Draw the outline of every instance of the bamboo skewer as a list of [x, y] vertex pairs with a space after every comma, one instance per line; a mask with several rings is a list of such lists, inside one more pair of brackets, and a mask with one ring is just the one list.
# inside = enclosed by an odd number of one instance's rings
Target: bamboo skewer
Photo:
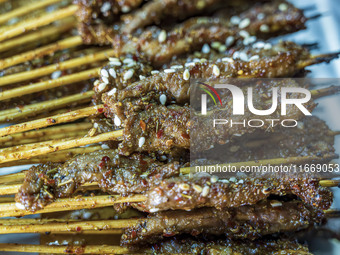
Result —
[[5, 13], [0, 16], [0, 24], [2, 24], [13, 18], [25, 15], [34, 11], [48, 6], [56, 3], [60, 1], [61, 0], [44, 0], [42, 1], [37, 1], [32, 3], [28, 5], [23, 5], [25, 6], [20, 7], [9, 12]]
[[99, 52], [87, 55], [87, 56], [77, 58], [58, 63], [36, 69], [10, 75], [5, 76], [0, 78], [0, 86], [2, 86], [23, 81], [32, 79], [53, 73], [55, 71], [60, 70], [60, 71], [84, 65], [106, 59], [106, 58], [114, 55], [114, 50], [106, 50]]
[[19, 97], [25, 95], [50, 89], [57, 87], [63, 86], [69, 84], [78, 82], [90, 79], [99, 76], [98, 72], [99, 72], [100, 68], [95, 68], [88, 70], [68, 75], [57, 79], [39, 82], [34, 84], [28, 85], [21, 87], [9, 90], [2, 92], [0, 92], [0, 101], [2, 101], [6, 99], [10, 99], [15, 97]]
[[0, 52], [8, 51], [9, 50], [20, 46], [25, 45], [28, 43], [35, 42], [44, 38], [52, 36], [56, 34], [60, 34], [65, 32], [69, 30], [75, 26], [75, 22], [72, 18], [72, 21], [64, 22], [63, 24], [56, 26], [52, 25], [48, 27], [42, 29], [23, 36], [16, 38], [0, 43]]
[[6, 175], [4, 175], [0, 176], [0, 184], [13, 183], [18, 182], [22, 182], [25, 176], [26, 171], [22, 171], [17, 173]]
[[55, 21], [74, 15], [77, 10], [78, 10], [78, 6], [74, 5], [72, 5], [62, 9], [54, 11], [55, 12], [48, 13], [39, 17], [35, 17], [31, 19], [25, 21], [19, 24], [9, 28], [8, 30], [4, 30], [0, 35], [0, 41], [3, 41], [14, 37], [20, 34], [24, 31], [28, 31], [50, 24]]
[[80, 36], [76, 36], [68, 38], [67, 38], [51, 44], [42, 47], [34, 50], [30, 51], [8, 58], [1, 60], [0, 61], [0, 69], [3, 69], [21, 63], [32, 60], [33, 59], [38, 58], [42, 56], [47, 55], [56, 51], [65, 49], [70, 48], [81, 45], [83, 44], [82, 40]]
[[72, 95], [57, 99], [47, 101], [25, 106], [21, 108], [15, 108], [1, 112], [0, 113], [0, 122], [4, 122], [11, 121], [38, 114], [39, 113], [60, 108], [76, 103], [78, 104], [82, 103], [89, 102], [94, 94], [93, 90], [88, 92]]

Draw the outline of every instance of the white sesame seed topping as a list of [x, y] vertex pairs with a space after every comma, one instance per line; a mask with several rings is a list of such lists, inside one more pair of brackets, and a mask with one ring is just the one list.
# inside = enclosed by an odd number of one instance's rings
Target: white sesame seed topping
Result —
[[124, 65], [125, 64], [130, 64], [128, 63], [134, 62], [134, 60], [130, 58], [126, 58], [124, 59], [123, 60]]
[[190, 78], [190, 73], [188, 69], [186, 69], [183, 73], [183, 79], [185, 80], [189, 80]]
[[110, 147], [106, 144], [102, 144], [101, 147], [103, 149], [110, 149]]
[[258, 21], [259, 20], [263, 20], [265, 18], [265, 14], [263, 13], [259, 13], [257, 16]]
[[239, 33], [241, 37], [246, 38], [250, 36], [250, 35], [247, 31], [243, 30], [242, 29]]
[[142, 147], [144, 145], [145, 141], [145, 137], [140, 137], [139, 140], [139, 147]]
[[200, 186], [195, 184], [193, 184], [193, 188], [197, 193], [201, 193], [203, 190], [204, 189]]
[[206, 54], [210, 53], [210, 48], [208, 44], [204, 44], [201, 51], [202, 51], [202, 53]]
[[142, 80], [146, 79], [146, 77], [142, 75], [139, 75], [139, 79]]
[[167, 39], [167, 34], [165, 30], [163, 30], [159, 33], [158, 40], [161, 44], [162, 43]]
[[227, 179], [219, 179], [219, 182], [225, 183], [229, 183], [229, 180]]
[[246, 38], [245, 38], [243, 42], [244, 45], [248, 45], [254, 43], [256, 41], [256, 37], [255, 36], [251, 36]]
[[271, 206], [274, 207], [278, 207], [282, 206], [282, 203], [280, 201], [274, 200], [270, 202]]
[[193, 61], [195, 63], [200, 63], [200, 59], [196, 58], [194, 58]]
[[128, 69], [129, 68], [130, 68], [136, 65], [137, 63], [134, 61], [127, 64]]
[[121, 127], [121, 122], [120, 118], [116, 115], [115, 114], [114, 120], [114, 124], [119, 127], [120, 125]]
[[284, 3], [281, 3], [278, 8], [279, 8], [280, 11], [286, 11], [288, 9], [288, 5]]
[[159, 211], [159, 209], [157, 208], [152, 208], [148, 211], [151, 213], [154, 213]]
[[218, 77], [220, 74], [220, 69], [215, 65], [213, 65], [213, 74]]
[[110, 68], [109, 70], [109, 74], [114, 78], [117, 78], [116, 72], [114, 68]]
[[240, 56], [240, 52], [239, 51], [235, 51], [233, 55], [233, 58], [234, 60], [239, 58]]
[[230, 20], [231, 23], [235, 25], [238, 25], [240, 23], [241, 19], [237, 16], [232, 16]]
[[214, 175], [214, 177], [213, 175], [210, 179], [211, 183], [216, 183], [218, 181], [218, 177]]
[[167, 160], [167, 156], [163, 155], [161, 157], [160, 155], [160, 160], [163, 161]]
[[217, 41], [215, 43], [214, 41], [211, 45], [212, 48], [217, 49], [221, 46], [221, 43]]
[[160, 72], [157, 70], [152, 70], [151, 73], [152, 75], [157, 74]]
[[269, 33], [270, 29], [268, 25], [266, 24], [262, 24], [260, 27], [260, 31], [263, 32], [267, 33], [268, 31]]
[[264, 48], [265, 44], [264, 42], [257, 42], [251, 47], [256, 48], [260, 48], [258, 49]]
[[98, 128], [98, 123], [94, 123], [93, 126], [94, 128]]
[[104, 90], [106, 88], [107, 84], [106, 83], [102, 83], [98, 85], [98, 91], [100, 92]]
[[108, 84], [109, 82], [108, 78], [103, 76], [101, 77], [103, 82], [103, 83]]
[[123, 64], [119, 61], [110, 61], [110, 64], [114, 66], [120, 66]]
[[99, 80], [95, 80], [94, 85], [97, 86], [101, 83], [100, 82]]
[[120, 59], [118, 58], [110, 57], [109, 60], [111, 62], [120, 62]]
[[110, 10], [111, 8], [111, 4], [108, 2], [104, 2], [101, 7], [101, 9], [100, 9], [102, 13], [104, 13]]
[[129, 6], [125, 5], [124, 5], [121, 10], [122, 10], [123, 13], [128, 13], [131, 9]]
[[242, 180], [241, 178], [238, 182], [238, 184], [243, 184], [244, 182], [243, 178]]
[[228, 179], [230, 180], [228, 181], [232, 182], [236, 182], [238, 180], [234, 177], [232, 177]]
[[176, 72], [176, 70], [174, 69], [169, 68], [171, 69], [164, 69], [164, 72], [167, 73], [172, 73]]
[[118, 89], [114, 88], [108, 92], [109, 97], [110, 96], [114, 95], [117, 91], [117, 90]]
[[61, 71], [56, 71], [52, 73], [51, 76], [52, 79], [56, 79], [60, 77], [62, 73]]
[[25, 208], [25, 206], [23, 204], [16, 202], [15, 205], [18, 209], [24, 210]]
[[179, 187], [181, 190], [185, 190], [185, 191], [190, 189], [190, 186], [189, 185], [185, 183], [181, 183], [180, 185], [179, 183]]
[[101, 72], [101, 76], [106, 77], [108, 78], [109, 76], [109, 74], [107, 70], [103, 69], [102, 68], [100, 74]]
[[187, 62], [189, 63], [185, 63], [185, 67], [195, 66], [197, 64], [194, 62]]
[[183, 67], [183, 65], [174, 65], [169, 68], [173, 69], [182, 69]]
[[129, 69], [124, 75], [124, 80], [128, 80], [131, 79], [134, 73], [134, 70], [133, 69]]
[[201, 63], [207, 62], [207, 59], [205, 58], [201, 58], [200, 60], [200, 64]]
[[228, 57], [225, 57], [221, 59], [223, 63], [224, 62], [228, 62], [232, 63], [235, 61], [233, 59]]
[[210, 189], [209, 186], [205, 186], [202, 191], [202, 193], [201, 193], [203, 197], [206, 197], [209, 193]]
[[252, 56], [249, 60], [250, 61], [258, 60], [259, 58], [259, 56], [257, 55]]
[[246, 53], [244, 52], [240, 52], [240, 54], [239, 58], [243, 61], [247, 62], [248, 61], [248, 57]]
[[161, 104], [164, 105], [165, 105], [165, 104], [167, 100], [167, 99], [166, 95], [162, 94], [162, 96], [161, 94], [159, 99]]
[[228, 48], [230, 46], [235, 42], [235, 38], [232, 36], [228, 36], [225, 43]]
[[244, 19], [239, 23], [239, 28], [242, 29], [248, 27], [250, 24], [250, 19], [248, 18]]
[[266, 43], [264, 47], [265, 50], [268, 50], [272, 48], [272, 45], [270, 43]]
[[221, 45], [218, 49], [219, 52], [222, 53], [226, 51], [227, 50], [227, 46], [225, 45]]

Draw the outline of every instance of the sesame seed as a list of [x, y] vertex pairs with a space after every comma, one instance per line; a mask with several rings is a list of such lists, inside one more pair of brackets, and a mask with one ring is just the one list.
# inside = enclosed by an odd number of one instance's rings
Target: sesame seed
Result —
[[130, 58], [126, 58], [124, 59], [123, 60], [124, 65], [125, 64], [130, 64], [128, 63], [134, 62], [134, 60]]
[[240, 52], [240, 54], [239, 58], [243, 61], [247, 62], [248, 61], [248, 57], [246, 53], [244, 52]]
[[218, 77], [220, 74], [220, 69], [215, 65], [213, 65], [213, 74]]
[[146, 139], [144, 138], [146, 137], [140, 137], [139, 140], [139, 147], [142, 147], [144, 144]]
[[111, 62], [120, 62], [120, 60], [121, 59], [117, 58], [110, 57], [109, 60]]
[[101, 147], [103, 149], [110, 149], [110, 147], [106, 144], [102, 144]]
[[200, 59], [196, 58], [194, 58], [193, 61], [195, 63], [200, 63]]
[[108, 78], [103, 76], [101, 77], [103, 82], [103, 83], [108, 84], [109, 82]]
[[250, 35], [247, 31], [243, 30], [242, 29], [239, 33], [241, 37], [246, 38], [250, 36]]
[[234, 60], [239, 58], [240, 56], [240, 52], [239, 51], [235, 51], [232, 57], [233, 57]]
[[95, 80], [94, 85], [94, 86], [98, 86], [100, 83], [100, 81], [99, 80]]
[[102, 91], [106, 88], [107, 84], [105, 83], [101, 83], [100, 85], [99, 83], [98, 90], [100, 92]]
[[259, 20], [263, 20], [265, 18], [265, 14], [263, 13], [259, 13], [257, 16], [258, 21]]
[[270, 29], [268, 25], [266, 24], [262, 24], [260, 27], [260, 31], [263, 32], [267, 33], [268, 31], [269, 33]]
[[222, 61], [223, 62], [227, 62], [232, 63], [235, 61], [233, 59], [228, 57], [225, 57], [221, 59]]
[[219, 179], [219, 182], [225, 183], [229, 183], [229, 180], [227, 179]]
[[258, 60], [259, 58], [259, 56], [257, 55], [252, 56], [249, 60], [250, 61]]
[[98, 123], [94, 123], [93, 126], [94, 128], [98, 128]]
[[127, 13], [132, 9], [128, 6], [124, 5], [121, 10], [122, 10], [123, 13]]
[[265, 50], [268, 50], [272, 48], [272, 45], [270, 43], [266, 43], [264, 47]]
[[251, 36], [246, 38], [245, 38], [243, 42], [244, 45], [248, 45], [255, 42], [256, 41], [256, 37], [255, 36]]
[[61, 71], [56, 71], [52, 73], [51, 76], [52, 79], [56, 79], [60, 77], [62, 73]]
[[251, 47], [255, 48], [259, 48], [260, 49], [264, 47], [265, 45], [265, 43], [263, 42], [257, 42]]
[[18, 209], [25, 210], [25, 206], [23, 204], [16, 202], [15, 205]]
[[243, 184], [244, 182], [243, 178], [242, 180], [241, 178], [238, 182], [238, 184]]
[[210, 189], [209, 186], [205, 186], [202, 191], [202, 193], [201, 193], [203, 197], [206, 197], [209, 193]]
[[136, 65], [137, 64], [134, 60], [133, 62], [131, 62], [128, 64], [127, 65], [128, 68], [130, 68]]
[[197, 193], [201, 193], [203, 189], [201, 186], [194, 184], [193, 183], [193, 188]]
[[152, 208], [148, 211], [151, 213], [154, 213], [159, 211], [159, 209], [157, 208]]
[[118, 89], [114, 88], [108, 92], [109, 97], [110, 96], [114, 95], [117, 91], [117, 90]]
[[207, 59], [205, 58], [201, 58], [200, 60], [200, 64], [201, 63], [207, 62]]
[[181, 190], [185, 190], [185, 191], [190, 189], [190, 186], [189, 185], [185, 183], [181, 183], [180, 185], [179, 183], [179, 187]]
[[101, 72], [101, 76], [106, 77], [108, 78], [109, 76], [109, 74], [107, 70], [103, 69], [102, 68], [100, 74]]
[[140, 80], [144, 80], [146, 77], [142, 75], [139, 75], [139, 78]]
[[152, 75], [157, 74], [160, 72], [157, 70], [152, 70], [151, 73]]
[[110, 61], [110, 64], [114, 66], [120, 66], [123, 64], [119, 61]]
[[162, 96], [161, 94], [159, 99], [161, 104], [164, 105], [165, 105], [165, 104], [167, 100], [167, 99], [166, 95], [162, 94]]
[[194, 62], [187, 62], [189, 63], [185, 63], [185, 67], [195, 66], [197, 64]]
[[183, 65], [174, 65], [169, 68], [173, 69], [182, 69], [183, 67]]
[[114, 124], [119, 127], [120, 125], [121, 127], [121, 122], [120, 118], [116, 115], [115, 114], [114, 120]]
[[221, 43], [217, 41], [215, 43], [214, 41], [211, 45], [212, 48], [217, 49], [221, 46]]
[[117, 78], [116, 72], [114, 68], [110, 68], [109, 70], [109, 74], [114, 78]]
[[228, 179], [230, 180], [228, 181], [232, 182], [236, 182], [238, 180], [234, 177], [232, 177]]
[[239, 23], [239, 28], [242, 29], [248, 27], [250, 24], [250, 19], [248, 18], [244, 19]]
[[238, 25], [240, 23], [241, 19], [237, 16], [232, 16], [230, 20], [231, 23], [235, 25]]
[[160, 155], [160, 160], [163, 161], [167, 160], [167, 156], [163, 155], [161, 157]]
[[210, 48], [208, 44], [204, 44], [201, 51], [202, 51], [202, 53], [206, 54], [210, 53]]
[[228, 36], [225, 43], [228, 48], [230, 46], [235, 42], [235, 38], [232, 36]]
[[164, 72], [167, 73], [172, 73], [176, 72], [176, 70], [174, 69], [169, 68], [171, 69], [164, 69]]
[[134, 70], [133, 69], [129, 69], [124, 75], [124, 80], [128, 80], [131, 79], [134, 73]]
[[101, 7], [101, 9], [100, 9], [102, 13], [104, 13], [110, 10], [111, 8], [111, 4], [108, 2], [104, 2]]
[[161, 44], [162, 43], [167, 39], [167, 34], [165, 30], [163, 30], [159, 33], [158, 40]]
[[219, 52], [222, 53], [226, 51], [227, 50], [227, 46], [225, 45], [221, 45], [218, 49]]
[[185, 80], [189, 80], [190, 78], [190, 73], [188, 69], [186, 69], [183, 73], [183, 79]]
[[91, 128], [88, 134], [90, 137], [94, 136], [95, 132], [96, 134], [97, 129], [95, 128]]
[[279, 8], [280, 11], [286, 11], [288, 9], [288, 5], [284, 3], [281, 3], [278, 8]]
[[214, 177], [213, 175], [210, 179], [211, 183], [216, 183], [218, 181], [218, 177], [214, 175]]
[[282, 206], [282, 203], [280, 201], [274, 200], [270, 202], [271, 206], [274, 207], [278, 207]]

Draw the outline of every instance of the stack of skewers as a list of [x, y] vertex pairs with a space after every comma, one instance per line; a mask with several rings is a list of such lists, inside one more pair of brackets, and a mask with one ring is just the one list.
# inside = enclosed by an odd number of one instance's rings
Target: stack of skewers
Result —
[[[18, 1], [18, 6], [6, 0], [1, 3], [0, 32], [0, 99], [1, 103], [0, 122], [17, 122], [0, 130], [0, 167], [40, 163], [25, 171], [0, 177], [0, 217], [15, 217], [41, 213], [42, 219], [21, 218], [0, 220], [0, 233], [42, 233], [42, 245], [0, 244], [0, 250], [60, 254], [176, 254], [310, 254], [307, 247], [297, 242], [297, 236], [323, 225], [328, 217], [338, 217], [338, 211], [331, 209], [333, 195], [329, 188], [339, 186], [339, 180], [309, 175], [244, 176], [220, 177], [208, 174], [193, 174], [190, 170], [190, 157], [197, 156], [191, 163], [201, 164], [200, 153], [224, 146], [225, 163], [238, 167], [270, 164], [275, 165], [327, 163], [338, 157], [334, 149], [334, 138], [340, 132], [330, 130], [322, 119], [315, 117], [307, 118], [297, 109], [288, 110], [288, 117], [299, 121], [298, 127], [287, 129], [265, 125], [259, 129], [221, 128], [212, 139], [204, 139], [211, 130], [203, 125], [190, 107], [191, 81], [195, 79], [210, 81], [233, 78], [281, 78], [254, 84], [253, 90], [264, 92], [256, 99], [257, 107], [263, 109], [270, 107], [271, 87], [303, 87], [311, 90], [312, 98], [305, 106], [310, 112], [316, 108], [316, 99], [339, 92], [339, 87], [332, 86], [322, 89], [312, 89], [309, 84], [300, 84], [292, 77], [304, 77], [307, 73], [306, 67], [333, 60], [339, 53], [311, 55], [309, 46], [283, 41], [273, 44], [266, 40], [276, 36], [295, 32], [305, 28], [307, 20], [303, 12], [286, 1], [156, 0], [147, 2], [139, 0], [109, 1], [78, 0], [73, 3], [49, 0], [32, 2]], [[221, 110], [212, 107], [206, 119], [232, 115], [231, 106]], [[279, 121], [282, 117], [278, 109], [270, 116]], [[223, 103], [231, 102], [231, 95], [225, 95]]]

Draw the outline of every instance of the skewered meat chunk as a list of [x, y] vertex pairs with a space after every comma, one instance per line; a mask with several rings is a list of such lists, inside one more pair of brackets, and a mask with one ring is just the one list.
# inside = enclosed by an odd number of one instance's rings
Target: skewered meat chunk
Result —
[[309, 252], [307, 247], [300, 244], [298, 242], [284, 239], [274, 240], [276, 239], [263, 239], [254, 241], [238, 240], [231, 240], [227, 239], [211, 241], [202, 241], [189, 238], [180, 239], [176, 238], [172, 238], [172, 239], [157, 243], [150, 248], [150, 251], [154, 254], [174, 254], [178, 253], [185, 254], [198, 254], [202, 255], [207, 254], [219, 254], [238, 255], [242, 254], [261, 255], [312, 255]]
[[178, 162], [170, 163], [163, 163], [142, 154], [135, 154], [128, 157], [123, 157], [118, 154], [116, 150], [106, 150], [104, 151], [98, 151], [78, 156], [64, 164], [50, 164], [31, 167], [27, 173], [23, 184], [16, 196], [16, 201], [24, 205], [26, 209], [33, 211], [42, 208], [57, 198], [64, 197], [70, 197], [76, 190], [81, 185], [87, 182], [98, 182], [98, 184], [105, 192], [125, 194], [137, 192], [138, 193], [143, 192], [150, 185], [156, 185], [160, 180], [174, 175], [178, 176], [179, 172], [179, 166]]
[[256, 178], [251, 178], [239, 179], [232, 177], [229, 179], [221, 179], [215, 183], [210, 176], [203, 176], [202, 173], [192, 177], [183, 176], [179, 177], [174, 177], [162, 180], [158, 185], [151, 188], [145, 193], [147, 201], [139, 204], [133, 204], [141, 211], [155, 212], [159, 211], [180, 209], [183, 210], [189, 210], [202, 207], [213, 207], [220, 209], [227, 207], [236, 207], [253, 204], [265, 199], [270, 195], [281, 195], [292, 194], [297, 196], [305, 203], [324, 210], [329, 208], [332, 202], [333, 197], [332, 193], [329, 189], [319, 186], [317, 179], [312, 177], [292, 177], [289, 175], [280, 177]]
[[125, 230], [121, 240], [121, 245], [139, 245], [147, 243], [155, 243], [167, 237], [183, 234], [189, 234], [196, 236], [201, 234], [212, 236], [224, 235], [229, 239], [247, 239], [254, 240], [266, 235], [277, 233], [298, 231], [309, 227], [321, 222], [325, 214], [320, 210], [309, 207], [298, 201], [282, 202], [275, 200], [261, 201], [257, 204], [219, 210], [212, 208], [206, 208], [196, 209], [188, 212], [184, 211], [167, 211], [149, 215], [146, 219], [141, 219], [138, 224]]

